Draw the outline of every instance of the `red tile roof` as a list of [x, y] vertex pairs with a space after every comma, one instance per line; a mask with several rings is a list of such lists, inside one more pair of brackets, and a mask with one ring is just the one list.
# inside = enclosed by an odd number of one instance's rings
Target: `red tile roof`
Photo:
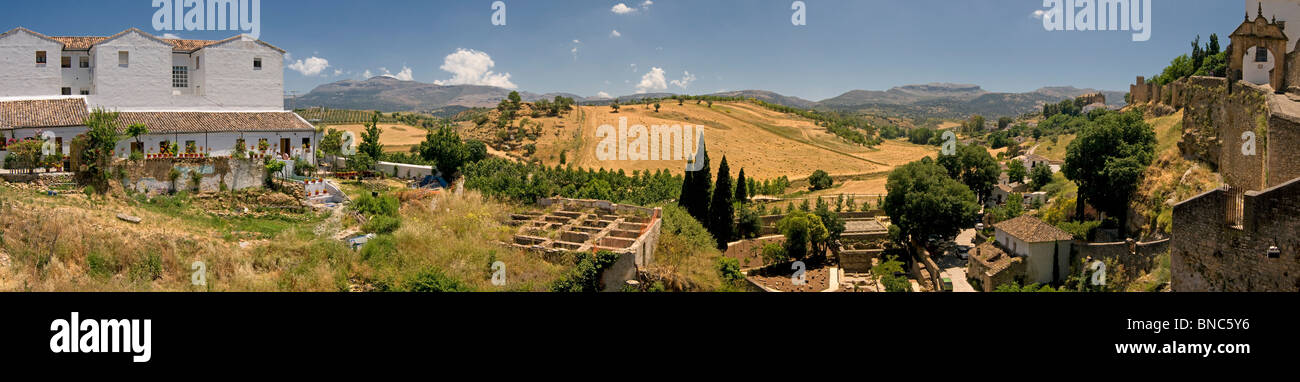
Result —
[[237, 131], [245, 132], [302, 131], [314, 131], [315, 127], [303, 121], [293, 112], [121, 112], [118, 117], [119, 131], [124, 132], [126, 127], [132, 124], [141, 123], [146, 125], [151, 134], [232, 132]]
[[15, 128], [34, 128], [83, 126], [89, 111], [83, 98], [67, 98], [65, 99], [31, 100], [5, 101], [0, 102], [0, 129]]
[[1028, 243], [1033, 243], [1074, 240], [1074, 236], [1033, 216], [1025, 215], [993, 225], [997, 230], [1001, 230], [1014, 237]]

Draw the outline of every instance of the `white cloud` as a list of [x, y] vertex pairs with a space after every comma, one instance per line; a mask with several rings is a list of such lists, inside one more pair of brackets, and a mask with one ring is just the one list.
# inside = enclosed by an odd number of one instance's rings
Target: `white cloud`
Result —
[[[166, 39], [182, 39], [181, 37], [175, 34], [169, 33], [164, 33], [161, 37], [161, 38]], [[286, 59], [289, 55], [288, 52], [287, 54], [286, 52]]]
[[317, 76], [330, 67], [328, 60], [326, 59], [313, 56], [304, 60], [298, 60], [288, 65], [288, 68], [298, 72], [304, 76]]
[[696, 80], [696, 76], [692, 75], [688, 71], [684, 71], [683, 77], [679, 80], [672, 80], [671, 84], [679, 87], [683, 89], [688, 88], [690, 84]]
[[579, 52], [579, 45], [581, 44], [581, 40], [575, 39], [571, 41], [573, 41], [573, 46], [572, 46], [570, 51], [572, 56], [573, 56], [574, 61], [577, 61]]
[[1043, 10], [1039, 9], [1041, 10], [1036, 10], [1032, 12], [1031, 17], [1035, 19], [1041, 19], [1046, 15], [1047, 11]]
[[650, 6], [654, 4], [654, 2], [650, 0], [647, 0], [642, 3], [641, 3], [640, 7], [647, 10], [651, 7]]
[[[413, 73], [412, 69], [404, 65], [402, 70], [395, 74], [394, 74], [384, 67], [379, 68], [378, 71], [383, 73], [377, 75], [380, 77], [387, 77], [403, 81], [413, 81]], [[371, 78], [375, 76], [374, 72], [367, 70], [361, 76], [367, 79]]]
[[344, 73], [344, 71], [340, 69], [336, 69], [334, 72], [333, 76], [337, 77], [343, 75]]
[[514, 89], [518, 86], [511, 82], [509, 73], [494, 73], [491, 69], [496, 65], [487, 53], [469, 49], [462, 48], [444, 58], [444, 64], [439, 68], [454, 75], [451, 79], [434, 81], [438, 85], [475, 85], [492, 86], [510, 89]]
[[630, 7], [623, 3], [619, 3], [610, 9], [613, 13], [620, 14], [627, 14], [635, 12], [637, 9]]
[[413, 76], [412, 69], [408, 67], [404, 66], [400, 72], [395, 75], [389, 73], [385, 73], [385, 75], [399, 80], [406, 81], [413, 81]]
[[610, 34], [610, 37], [615, 38], [621, 37], [622, 35], [619, 31], [615, 30], [612, 30]]
[[597, 93], [597, 97], [599, 98], [603, 98], [608, 99], [613, 98], [609, 93], [602, 91]]
[[637, 94], [642, 94], [651, 91], [661, 91], [667, 89], [667, 82], [665, 78], [665, 73], [663, 69], [656, 67], [652, 67], [652, 69], [644, 75], [641, 80], [636, 86]]

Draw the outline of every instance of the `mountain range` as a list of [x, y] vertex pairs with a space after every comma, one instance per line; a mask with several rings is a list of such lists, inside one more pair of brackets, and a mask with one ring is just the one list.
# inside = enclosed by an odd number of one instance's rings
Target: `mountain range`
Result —
[[[853, 90], [827, 100], [813, 101], [764, 90], [729, 91], [709, 94], [713, 96], [755, 98], [766, 102], [800, 108], [876, 114], [917, 118], [963, 118], [977, 113], [987, 117], [1014, 116], [1037, 110], [1043, 104], [1056, 102], [1100, 91], [1068, 87], [1046, 87], [1027, 93], [990, 93], [977, 85], [965, 84], [933, 83], [902, 86], [883, 91]], [[296, 108], [321, 107], [340, 109], [377, 110], [388, 112], [438, 112], [450, 108], [494, 107], [512, 91], [497, 87], [468, 85], [443, 85], [401, 80], [382, 76], [363, 80], [347, 80], [321, 85], [305, 95], [286, 98], [286, 105]], [[648, 98], [668, 98], [673, 93], [653, 93], [628, 95], [615, 98], [584, 97], [568, 93], [551, 93], [541, 94], [519, 91], [521, 97], [526, 103], [560, 96], [572, 98], [583, 104], [605, 104], [616, 100], [623, 102]], [[1123, 106], [1124, 92], [1101, 91], [1110, 106]]]

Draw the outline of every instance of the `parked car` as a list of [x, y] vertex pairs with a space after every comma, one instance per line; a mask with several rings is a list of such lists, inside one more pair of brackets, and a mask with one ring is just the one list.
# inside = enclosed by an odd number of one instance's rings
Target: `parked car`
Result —
[[947, 277], [943, 277], [945, 278], [942, 278], [942, 290], [946, 292], [952, 292], [954, 289], [953, 283], [951, 279]]
[[961, 245], [956, 248], [956, 251], [959, 257], [963, 260], [969, 260], [969, 251], [972, 249], [968, 246]]

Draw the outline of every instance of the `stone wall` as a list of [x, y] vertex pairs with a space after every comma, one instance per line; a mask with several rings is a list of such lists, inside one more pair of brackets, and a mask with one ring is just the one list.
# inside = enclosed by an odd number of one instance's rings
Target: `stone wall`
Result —
[[196, 171], [203, 175], [199, 188], [201, 192], [217, 192], [222, 190], [222, 185], [227, 190], [239, 190], [251, 188], [259, 188], [263, 187], [266, 170], [261, 161], [249, 159], [215, 158], [198, 158], [196, 159], [172, 159], [129, 161], [120, 161], [116, 164], [123, 169], [125, 176], [122, 183], [133, 191], [154, 194], [170, 192], [174, 187], [168, 175], [174, 167], [180, 174], [174, 185], [176, 190], [192, 190], [191, 174]]
[[1237, 83], [1230, 92], [1225, 79], [1195, 78], [1187, 86], [1183, 125], [1183, 136], [1179, 146], [1184, 155], [1210, 164], [1224, 176], [1225, 182], [1235, 187], [1254, 190], [1263, 189], [1266, 184], [1265, 172], [1268, 143], [1262, 138], [1256, 141], [1256, 156], [1242, 155], [1243, 132], [1253, 132], [1261, 137], [1267, 136], [1269, 117], [1269, 109], [1266, 96], [1270, 93], [1267, 89], [1244, 83]]
[[1170, 239], [1142, 243], [1133, 242], [1091, 243], [1076, 241], [1073, 246], [1074, 259], [1113, 260], [1124, 266], [1126, 276], [1131, 278], [1136, 277], [1155, 268], [1155, 259], [1170, 250]]
[[843, 250], [838, 254], [839, 266], [847, 273], [868, 273], [872, 268], [872, 261], [880, 256], [885, 251], [882, 249], [867, 249], [865, 250]]
[[[1213, 190], [1176, 205], [1173, 214], [1173, 237], [1171, 245], [1171, 262], [1172, 290], [1179, 292], [1272, 292], [1276, 291], [1293, 292], [1300, 291], [1300, 237], [1295, 234], [1300, 231], [1300, 178], [1262, 192], [1245, 192], [1241, 200], [1242, 210], [1241, 226], [1229, 222], [1228, 207], [1234, 193], [1228, 188]], [[1276, 246], [1281, 252], [1277, 258], [1270, 257], [1268, 253], [1271, 246]]]

